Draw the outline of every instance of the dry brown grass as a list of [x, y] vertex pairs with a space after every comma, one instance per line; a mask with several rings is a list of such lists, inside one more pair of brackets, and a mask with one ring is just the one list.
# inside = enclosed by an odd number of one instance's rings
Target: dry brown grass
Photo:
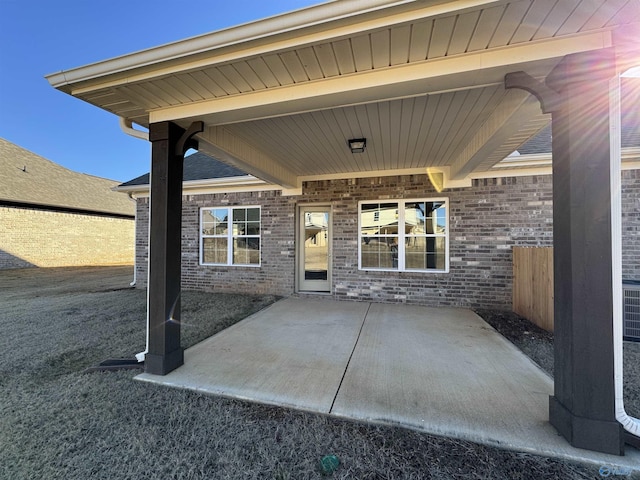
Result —
[[[144, 347], [145, 291], [126, 288], [131, 276], [130, 269], [85, 269], [0, 273], [0, 330], [0, 479], [252, 479], [305, 479], [322, 478], [317, 464], [323, 455], [336, 454], [342, 463], [331, 479], [572, 479], [599, 478], [597, 466], [576, 464], [459, 441], [396, 428], [362, 424], [309, 413], [220, 398], [133, 381], [134, 372], [81, 374], [84, 368], [110, 356], [130, 356]], [[274, 299], [254, 296], [185, 292], [183, 299], [184, 342], [187, 347], [269, 303]]]

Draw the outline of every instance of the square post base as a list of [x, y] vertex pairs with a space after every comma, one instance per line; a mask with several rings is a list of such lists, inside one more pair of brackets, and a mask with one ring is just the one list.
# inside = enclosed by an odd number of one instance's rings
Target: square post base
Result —
[[575, 416], [554, 396], [549, 396], [549, 416], [550, 422], [567, 441], [574, 447], [616, 455], [624, 455], [624, 449], [625, 437], [622, 425], [616, 421], [601, 421]]
[[145, 360], [145, 373], [157, 375], [165, 375], [183, 365], [184, 363], [184, 349], [181, 347], [173, 351], [163, 355], [146, 353]]

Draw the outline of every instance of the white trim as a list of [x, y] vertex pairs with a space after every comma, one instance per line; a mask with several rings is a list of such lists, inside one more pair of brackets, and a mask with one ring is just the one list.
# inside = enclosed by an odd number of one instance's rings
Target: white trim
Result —
[[[427, 273], [432, 274], [445, 273], [449, 273], [450, 267], [450, 205], [448, 197], [430, 197], [426, 198], [391, 199], [381, 199], [363, 200], [358, 202], [358, 230], [357, 234], [358, 250], [358, 270], [368, 272], [380, 272]], [[445, 235], [437, 234], [429, 235], [429, 237], [445, 239], [445, 269], [406, 269], [405, 264], [405, 240], [407, 237], [404, 231], [406, 209], [405, 204], [413, 202], [443, 202], [446, 210], [446, 222]], [[362, 205], [369, 204], [378, 204], [381, 203], [393, 203], [397, 204], [398, 218], [398, 268], [394, 269], [386, 268], [364, 268], [362, 265], [362, 227], [361, 223], [362, 213]], [[402, 230], [399, 226], [403, 226]]]
[[[218, 206], [199, 207], [199, 220], [198, 224], [199, 228], [198, 234], [199, 244], [199, 266], [228, 267], [240, 267], [257, 268], [261, 267], [261, 257], [263, 245], [262, 242], [262, 207], [259, 205], [216, 205]], [[233, 263], [233, 240], [240, 238], [258, 238], [260, 242], [259, 257], [259, 264], [239, 264]], [[233, 230], [233, 211], [243, 209], [245, 210], [257, 208], [259, 212], [260, 232], [258, 235], [234, 235]], [[202, 212], [206, 210], [213, 210], [215, 209], [226, 209], [228, 212], [227, 229], [227, 235], [204, 236], [203, 231]], [[203, 247], [205, 238], [227, 238], [227, 263], [208, 263], [203, 261]]]

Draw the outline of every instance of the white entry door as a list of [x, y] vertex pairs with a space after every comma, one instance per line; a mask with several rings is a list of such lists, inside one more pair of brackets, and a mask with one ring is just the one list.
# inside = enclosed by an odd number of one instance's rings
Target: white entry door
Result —
[[331, 248], [332, 244], [331, 225], [331, 210], [329, 206], [300, 206], [299, 211], [299, 224], [297, 253], [298, 263], [298, 290], [310, 292], [331, 292], [331, 271], [332, 261]]

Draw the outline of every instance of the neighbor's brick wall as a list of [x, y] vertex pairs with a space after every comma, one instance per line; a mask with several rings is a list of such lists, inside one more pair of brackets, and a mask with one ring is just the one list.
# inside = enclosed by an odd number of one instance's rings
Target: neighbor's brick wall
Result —
[[[233, 193], [222, 195], [198, 195], [183, 197], [183, 287], [189, 289], [262, 293], [288, 295], [294, 292], [296, 206], [307, 204], [331, 204], [333, 209], [333, 294], [335, 298], [450, 306], [511, 308], [512, 284], [512, 246], [552, 246], [552, 179], [550, 175], [475, 180], [472, 187], [436, 193], [425, 175], [413, 175], [309, 182], [303, 185], [303, 195], [298, 197], [282, 197], [279, 192]], [[357, 247], [358, 201], [380, 199], [406, 199], [424, 197], [448, 197], [450, 212], [450, 273], [425, 273], [358, 271]], [[200, 266], [198, 262], [198, 208], [220, 205], [262, 205], [262, 264], [261, 268]], [[640, 278], [640, 171], [624, 172], [623, 191], [623, 223], [625, 278]], [[148, 203], [145, 198], [138, 201], [139, 224], [137, 234], [138, 286], [146, 286]]]
[[119, 265], [132, 264], [134, 259], [134, 220], [40, 210], [34, 210], [10, 207], [0, 207], [0, 269], [23, 268], [32, 266], [43, 267], [110, 265]]

